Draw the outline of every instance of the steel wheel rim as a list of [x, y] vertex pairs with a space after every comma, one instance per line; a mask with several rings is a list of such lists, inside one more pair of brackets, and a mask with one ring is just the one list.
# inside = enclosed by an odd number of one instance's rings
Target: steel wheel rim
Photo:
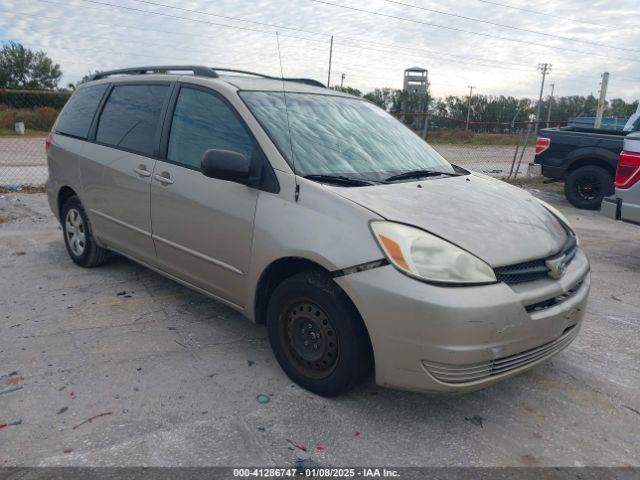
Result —
[[576, 187], [578, 195], [585, 200], [589, 201], [593, 200], [597, 198], [600, 192], [600, 183], [597, 178], [591, 175], [583, 177]]
[[86, 229], [80, 212], [75, 208], [71, 208], [67, 213], [65, 219], [65, 234], [68, 246], [73, 254], [78, 257], [84, 253], [86, 246]]
[[319, 379], [329, 376], [335, 369], [339, 354], [339, 344], [335, 329], [331, 324], [328, 317], [322, 308], [310, 299], [298, 299], [289, 303], [283, 311], [280, 333], [282, 343], [287, 357], [293, 366], [301, 373], [308, 378]]

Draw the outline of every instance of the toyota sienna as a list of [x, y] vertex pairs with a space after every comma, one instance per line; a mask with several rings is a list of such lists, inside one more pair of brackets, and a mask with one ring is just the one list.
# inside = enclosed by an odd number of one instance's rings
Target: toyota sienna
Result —
[[112, 250], [243, 313], [249, 320], [266, 325], [274, 355], [287, 376], [305, 388], [326, 397], [346, 392], [373, 371], [379, 385], [425, 392], [462, 392], [482, 388], [535, 366], [568, 346], [579, 332], [590, 286], [589, 264], [572, 227], [560, 212], [521, 189], [451, 164], [392, 116], [365, 100], [331, 90], [312, 80], [275, 78], [252, 73], [190, 66], [161, 66], [103, 72], [79, 86], [62, 111], [46, 141], [49, 172], [47, 191], [51, 209], [60, 221], [68, 254], [81, 267], [102, 265]]

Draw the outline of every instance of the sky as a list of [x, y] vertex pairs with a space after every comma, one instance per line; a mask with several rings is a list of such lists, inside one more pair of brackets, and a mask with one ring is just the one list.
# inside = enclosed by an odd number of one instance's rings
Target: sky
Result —
[[476, 94], [538, 98], [541, 76], [537, 68], [540, 63], [552, 64], [544, 95], [548, 95], [553, 82], [556, 96], [598, 94], [602, 71], [610, 72], [608, 98], [621, 98], [630, 101], [640, 98], [640, 20], [637, 0], [539, 0], [535, 2], [524, 0], [363, 0], [218, 0], [3, 0], [0, 6], [0, 42], [17, 41], [32, 49], [44, 50], [63, 70], [62, 86], [79, 80], [90, 71], [158, 64], [193, 64], [249, 70], [279, 76], [282, 68], [285, 76], [308, 77], [327, 83], [331, 34], [334, 36], [330, 84], [339, 84], [344, 73], [344, 84], [366, 92], [378, 87], [402, 88], [403, 69], [415, 66], [427, 68], [433, 96], [467, 95], [471, 84]]

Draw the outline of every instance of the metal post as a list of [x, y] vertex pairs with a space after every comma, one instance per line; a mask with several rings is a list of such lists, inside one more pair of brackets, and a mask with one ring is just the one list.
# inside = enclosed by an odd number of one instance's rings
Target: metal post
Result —
[[550, 84], [551, 90], [547, 115], [547, 118], [546, 127], [549, 128], [553, 101], [554, 92], [555, 84], [551, 83], [553, 84]]
[[341, 74], [341, 80], [340, 87], [342, 90], [343, 86], [343, 83], [346, 76], [346, 74], [344, 73]]
[[542, 79], [540, 91], [539, 100], [537, 107], [535, 131], [536, 136], [539, 130], [542, 101], [545, 80], [546, 76], [551, 70], [552, 64], [544, 63], [537, 66], [539, 70], [542, 74]]
[[595, 129], [601, 128], [602, 121], [606, 104], [606, 95], [608, 86], [609, 72], [603, 72], [602, 78], [599, 97], [596, 116], [594, 126]]
[[[529, 139], [531, 132], [531, 125], [529, 124], [521, 152], [520, 153], [519, 161], [515, 170], [513, 173], [513, 179], [517, 178], [522, 162], [525, 151], [527, 148]], [[536, 125], [537, 127], [537, 122]]]
[[333, 41], [333, 34], [331, 37], [330, 45], [329, 64], [328, 69], [328, 73], [327, 88], [330, 88], [331, 68], [332, 59]]
[[471, 101], [472, 97], [473, 90], [475, 87], [473, 86], [469, 86], [470, 92], [468, 102], [468, 108], [466, 124], [466, 130], [469, 130], [470, 116]]

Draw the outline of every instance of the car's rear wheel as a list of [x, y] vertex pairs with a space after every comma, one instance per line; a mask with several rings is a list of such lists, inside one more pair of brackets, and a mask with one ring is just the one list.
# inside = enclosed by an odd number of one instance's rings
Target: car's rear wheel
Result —
[[64, 240], [67, 251], [74, 263], [87, 268], [102, 265], [107, 259], [108, 251], [97, 244], [93, 235], [91, 225], [81, 202], [77, 196], [70, 196], [61, 208], [61, 217]]
[[341, 290], [328, 275], [321, 273], [303, 273], [288, 278], [275, 289], [270, 299], [267, 314], [267, 328], [272, 349], [281, 367], [290, 378], [305, 389], [324, 396], [336, 396], [351, 389], [367, 376], [374, 364], [368, 334], [360, 317]]
[[613, 177], [608, 171], [601, 167], [590, 165], [573, 170], [567, 177], [565, 183], [565, 194], [570, 203], [578, 208], [585, 209], [599, 209], [602, 201], [604, 197], [613, 193]]

